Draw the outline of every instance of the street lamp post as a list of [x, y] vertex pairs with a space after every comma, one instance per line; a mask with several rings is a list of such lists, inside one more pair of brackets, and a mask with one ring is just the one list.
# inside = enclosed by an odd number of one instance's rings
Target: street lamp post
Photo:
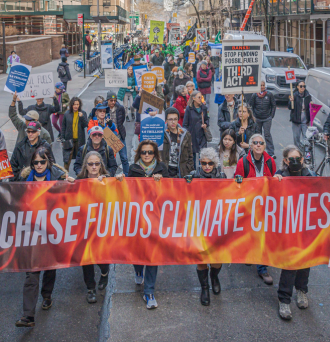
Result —
[[[98, 20], [98, 51], [101, 51], [101, 28], [102, 30], [101, 26], [101, 22], [102, 21]], [[97, 17], [98, 19], [100, 14], [99, 11], [99, 0], [97, 0]]]

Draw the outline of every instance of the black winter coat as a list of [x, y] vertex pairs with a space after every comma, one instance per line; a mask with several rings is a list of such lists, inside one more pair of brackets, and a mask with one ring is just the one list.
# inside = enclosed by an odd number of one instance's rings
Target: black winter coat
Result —
[[171, 64], [168, 62], [167, 61], [164, 65], [164, 76], [167, 82], [168, 80], [168, 79], [171, 73], [172, 69], [176, 66], [175, 63]]
[[209, 127], [209, 117], [207, 113], [207, 108], [203, 103], [201, 107], [202, 108], [202, 113], [200, 113], [197, 112], [195, 107], [186, 106], [186, 109], [183, 121], [183, 128], [187, 129], [191, 135], [192, 141], [193, 153], [199, 153], [201, 148], [207, 147], [207, 141], [205, 136], [204, 129], [200, 126], [202, 126], [202, 115], [203, 112], [204, 119], [204, 123]]
[[152, 62], [154, 66], [162, 66], [163, 63], [165, 59], [164, 60], [164, 55], [163, 57], [160, 53], [158, 57], [155, 55], [153, 55], [152, 59], [151, 57], [151, 62]]
[[54, 142], [54, 138], [51, 120], [50, 118], [51, 114], [56, 112], [56, 113], [60, 111], [60, 107], [58, 101], [56, 97], [53, 97], [54, 105], [55, 106], [53, 106], [49, 104], [42, 103], [40, 106], [36, 104], [28, 106], [27, 108], [23, 109], [23, 103], [20, 101], [18, 101], [18, 105], [19, 113], [22, 116], [26, 115], [28, 111], [32, 110], [36, 110], [38, 112], [39, 116], [39, 120], [38, 120], [40, 123], [49, 133], [53, 142]]
[[132, 106], [132, 107], [136, 109], [136, 123], [140, 123], [141, 119], [141, 114], [139, 112], [140, 103], [141, 99], [141, 96], [137, 95], [134, 100]]
[[323, 133], [326, 134], [330, 135], [330, 116], [329, 114], [323, 128]]
[[[227, 101], [226, 100], [219, 106], [218, 113], [218, 124], [221, 134], [227, 129], [231, 126], [230, 117], [230, 113], [228, 109]], [[238, 116], [238, 102], [236, 98], [234, 98], [234, 106], [233, 119], [236, 119]]]
[[[125, 108], [118, 102], [116, 102], [116, 125], [118, 129], [120, 136], [122, 140], [125, 140], [126, 136], [126, 130], [124, 126], [125, 120]], [[106, 104], [108, 103], [106, 100]]]
[[14, 150], [10, 161], [14, 175], [15, 176], [9, 180], [13, 181], [17, 181], [20, 176], [20, 172], [25, 168], [30, 166], [32, 156], [38, 147], [47, 147], [50, 151], [53, 163], [55, 163], [55, 159], [50, 146], [47, 142], [39, 137], [37, 143], [33, 146], [31, 146], [27, 136], [22, 141], [17, 144]]
[[[73, 113], [68, 110], [68, 111], [65, 112], [62, 123], [61, 132], [61, 139], [66, 141], [69, 140], [73, 139]], [[87, 128], [88, 124], [87, 116], [86, 112], [81, 110], [81, 111], [83, 113], [83, 117], [78, 116], [78, 147], [80, 147], [85, 144], [86, 139], [85, 136], [85, 128]], [[72, 149], [63, 149], [63, 160], [65, 164], [69, 161], [69, 157]], [[75, 159], [76, 155], [72, 158]]]
[[301, 124], [302, 101], [304, 101], [305, 105], [305, 110], [307, 122], [307, 125], [310, 121], [310, 112], [309, 105], [311, 101], [311, 96], [307, 90], [305, 90], [304, 95], [304, 97], [300, 97], [299, 92], [300, 91], [295, 91], [293, 95], [294, 99], [294, 109], [292, 109], [291, 101], [289, 100], [288, 104], [288, 108], [291, 110], [290, 115], [290, 121], [297, 124]]
[[[136, 164], [132, 164], [131, 166], [130, 164], [129, 170], [128, 177], [148, 177], [140, 165]], [[165, 178], [169, 178], [168, 170], [166, 166], [163, 162], [159, 162], [156, 166], [151, 175], [160, 174]]]
[[255, 92], [252, 96], [249, 103], [252, 108], [253, 113], [256, 119], [263, 121], [266, 121], [271, 119], [274, 118], [276, 109], [276, 102], [273, 94], [269, 92], [264, 96], [265, 97], [260, 98]]
[[60, 62], [58, 67], [57, 69], [57, 73], [59, 69], [59, 66], [63, 66], [65, 68], [66, 74], [64, 77], [59, 77], [62, 83], [63, 82], [67, 82], [72, 80], [71, 75], [69, 68], [69, 64], [65, 62]]
[[118, 167], [114, 155], [112, 148], [108, 146], [104, 139], [101, 142], [100, 148], [97, 150], [94, 149], [92, 144], [92, 140], [88, 137], [87, 143], [79, 148], [74, 165], [74, 170], [77, 176], [79, 174], [82, 168], [84, 158], [88, 152], [94, 151], [98, 152], [101, 156], [107, 170], [112, 177], [114, 176]]

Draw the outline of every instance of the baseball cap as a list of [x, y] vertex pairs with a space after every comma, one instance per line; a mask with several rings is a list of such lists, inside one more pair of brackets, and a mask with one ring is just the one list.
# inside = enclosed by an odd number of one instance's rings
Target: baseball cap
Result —
[[27, 126], [26, 130], [31, 129], [29, 130], [39, 131], [37, 130], [41, 131], [41, 126], [39, 122], [35, 121], [31, 121]]
[[103, 136], [104, 132], [103, 134], [103, 130], [102, 128], [98, 126], [95, 126], [91, 128], [89, 132], [89, 135], [91, 135], [95, 133], [101, 133]]
[[39, 119], [39, 114], [38, 112], [34, 110], [29, 110], [31, 111], [28, 111], [26, 115], [22, 116], [28, 121], [38, 121]]
[[113, 91], [109, 90], [111, 91], [108, 91], [107, 96], [107, 100], [113, 99], [117, 99], [117, 94]]
[[155, 53], [160, 51], [158, 50], [160, 49], [157, 49], [156, 48]]

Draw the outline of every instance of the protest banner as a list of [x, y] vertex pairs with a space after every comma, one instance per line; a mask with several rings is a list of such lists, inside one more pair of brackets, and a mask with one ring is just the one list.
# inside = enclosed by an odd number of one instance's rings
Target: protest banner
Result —
[[178, 27], [173, 27], [170, 29], [169, 38], [169, 44], [176, 45], [178, 45], [180, 42], [180, 26], [176, 26]]
[[151, 69], [151, 71], [155, 72], [157, 77], [158, 83], [158, 84], [162, 84], [163, 83], [165, 79], [164, 72], [164, 66], [153, 66]]
[[180, 24], [178, 23], [166, 23], [167, 40], [167, 41], [170, 45], [171, 41], [170, 43], [171, 36], [170, 38], [171, 33], [171, 29], [174, 27], [181, 29], [180, 28]]
[[196, 42], [198, 43], [203, 42], [207, 40], [207, 33], [206, 28], [196, 28]]
[[108, 145], [109, 146], [111, 147], [114, 153], [115, 154], [119, 152], [124, 146], [124, 145], [121, 141], [112, 131], [109, 127], [105, 127], [103, 131], [103, 137]]
[[288, 177], [279, 182], [274, 178], [246, 178], [240, 185], [231, 179], [218, 180], [195, 179], [189, 184], [183, 179], [162, 179], [157, 183], [151, 178], [125, 178], [122, 183], [113, 178], [106, 178], [101, 182], [96, 179], [76, 180], [72, 185], [64, 181], [8, 183], [0, 183], [0, 267], [1, 271], [34, 271], [94, 264], [117, 264], [172, 265], [230, 263], [267, 265], [283, 269], [296, 270], [329, 263], [330, 251], [330, 194], [327, 189], [330, 179], [325, 177]]
[[25, 88], [29, 78], [31, 70], [32, 67], [28, 65], [23, 64], [13, 61], [12, 65], [5, 84], [4, 91], [11, 93], [15, 93], [16, 90], [18, 94], [19, 93], [23, 92]]
[[195, 53], [193, 52], [189, 52], [188, 58], [188, 62], [194, 64], [196, 60]]
[[127, 73], [127, 69], [105, 69], [105, 87], [128, 87]]
[[164, 21], [160, 21], [150, 20], [150, 27], [149, 44], [163, 44], [163, 39], [165, 22]]
[[141, 88], [146, 91], [151, 92], [155, 89], [157, 81], [157, 76], [156, 72], [150, 71], [146, 71], [148, 72], [144, 72], [141, 77]]
[[263, 54], [263, 40], [223, 40], [222, 45], [223, 52], [222, 53], [222, 94], [231, 94], [254, 93], [260, 92], [261, 80], [261, 70]]
[[113, 63], [113, 45], [111, 44], [107, 44], [105, 45], [101, 45], [101, 65], [103, 69], [112, 69], [114, 68]]
[[147, 66], [145, 65], [141, 65], [133, 67], [133, 71], [135, 80], [135, 84], [136, 84], [139, 90], [141, 87], [142, 79], [142, 75], [146, 70], [147, 72]]
[[53, 97], [55, 90], [53, 76], [53, 72], [49, 72], [45, 73], [35, 74], [30, 74], [25, 88], [23, 92], [18, 93], [19, 99], [23, 99], [36, 98], [34, 99], [42, 98], [46, 98]]
[[14, 177], [14, 176], [10, 162], [8, 157], [7, 150], [0, 150], [0, 180]]

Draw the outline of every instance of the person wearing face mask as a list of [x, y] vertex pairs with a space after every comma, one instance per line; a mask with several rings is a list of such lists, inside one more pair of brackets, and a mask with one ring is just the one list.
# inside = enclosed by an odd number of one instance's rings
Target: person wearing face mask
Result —
[[[308, 125], [310, 121], [310, 113], [309, 104], [313, 102], [311, 102], [311, 96], [306, 89], [305, 81], [301, 81], [297, 84], [297, 88], [293, 95], [293, 97], [289, 97], [288, 107], [290, 111], [290, 121], [292, 122], [293, 140], [295, 146], [299, 147], [300, 144], [301, 134], [305, 140], [306, 136], [306, 133]], [[292, 101], [294, 104], [294, 108], [292, 108]]]
[[224, 102], [222, 103], [218, 109], [218, 124], [220, 132], [220, 137], [222, 134], [222, 132], [228, 129], [233, 121], [238, 118], [238, 102], [234, 95], [232, 94], [227, 94], [226, 93]]
[[[279, 307], [279, 314], [282, 319], [287, 320], [291, 320], [292, 314], [290, 307], [291, 299], [293, 292], [293, 287], [295, 286], [297, 293], [297, 305], [299, 309], [307, 309], [309, 305], [307, 294], [308, 290], [308, 284], [310, 268], [295, 270], [286, 270], [282, 269], [280, 278], [278, 291]], [[315, 172], [308, 169], [304, 164], [304, 159], [300, 149], [293, 145], [290, 145], [283, 149], [283, 159], [281, 167], [274, 176], [280, 181], [282, 181], [283, 177], [308, 176], [317, 176]]]
[[267, 153], [275, 159], [276, 157], [274, 154], [274, 145], [271, 133], [272, 119], [274, 118], [276, 110], [276, 102], [273, 94], [267, 91], [265, 81], [261, 81], [261, 93], [253, 93], [249, 103], [251, 107], [253, 112], [260, 132], [264, 132], [265, 139], [267, 143]]
[[20, 58], [16, 53], [15, 51], [11, 51], [11, 53], [7, 60], [7, 68], [6, 73], [9, 74], [13, 61], [14, 62], [20, 63]]
[[174, 80], [173, 85], [173, 103], [174, 103], [179, 95], [176, 91], [176, 88], [180, 85], [181, 85], [185, 86], [188, 81], [190, 81], [190, 79], [185, 73], [184, 75], [183, 68], [181, 67], [179, 67], [177, 76]]

